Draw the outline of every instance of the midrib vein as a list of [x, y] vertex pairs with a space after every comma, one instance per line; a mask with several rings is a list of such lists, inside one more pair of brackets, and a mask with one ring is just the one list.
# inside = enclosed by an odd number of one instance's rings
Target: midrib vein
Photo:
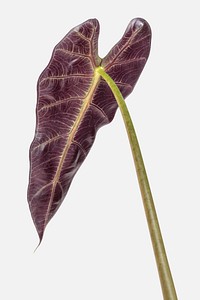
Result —
[[67, 139], [67, 141], [62, 153], [61, 156], [56, 172], [56, 173], [52, 182], [52, 190], [50, 199], [46, 214], [44, 225], [44, 229], [46, 227], [48, 220], [48, 218], [53, 201], [56, 186], [60, 177], [61, 172], [62, 168], [63, 165], [69, 149], [71, 145], [76, 133], [79, 126], [84, 117], [87, 110], [92, 100], [92, 97], [98, 84], [100, 80], [101, 75], [95, 71], [94, 72], [94, 77], [92, 82], [88, 93], [84, 99], [82, 107], [79, 113], [75, 122], [72, 127], [71, 131]]

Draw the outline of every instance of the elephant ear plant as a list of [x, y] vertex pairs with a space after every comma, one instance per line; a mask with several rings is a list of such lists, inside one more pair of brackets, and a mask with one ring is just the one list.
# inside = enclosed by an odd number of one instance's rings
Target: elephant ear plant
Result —
[[134, 128], [124, 100], [132, 91], [143, 69], [149, 55], [151, 40], [151, 29], [147, 22], [139, 17], [130, 22], [122, 38], [102, 60], [98, 55], [99, 22], [95, 19], [90, 19], [71, 30], [55, 47], [49, 64], [39, 77], [37, 88], [38, 95], [36, 112], [37, 118], [35, 136], [30, 148], [30, 173], [28, 191], [28, 201], [33, 220], [41, 243], [46, 225], [54, 215], [64, 199], [74, 176], [89, 152], [94, 141], [97, 132], [100, 127], [111, 122], [119, 105], [127, 131], [134, 160], [146, 215], [157, 264], [164, 300], [177, 299], [175, 290], [162, 238], [154, 205], [141, 153]]

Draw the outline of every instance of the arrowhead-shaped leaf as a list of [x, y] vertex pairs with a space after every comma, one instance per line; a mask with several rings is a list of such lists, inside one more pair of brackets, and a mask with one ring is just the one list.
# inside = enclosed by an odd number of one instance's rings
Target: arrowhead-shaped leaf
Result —
[[110, 89], [106, 83], [95, 70], [100, 65], [109, 74], [118, 86], [124, 98], [130, 94], [137, 81], [149, 55], [151, 36], [151, 31], [147, 22], [142, 19], [135, 19], [130, 22], [121, 40], [115, 45], [104, 59], [99, 58], [98, 53], [99, 22], [95, 19], [91, 19], [72, 29], [54, 49], [50, 62], [39, 78], [37, 91], [38, 95], [36, 112], [37, 118], [35, 136], [30, 148], [30, 178], [28, 190], [28, 200], [32, 217], [41, 241], [46, 225], [56, 212], [66, 195], [74, 176], [87, 155], [94, 141], [97, 130], [102, 126], [111, 122], [117, 109], [117, 103]]

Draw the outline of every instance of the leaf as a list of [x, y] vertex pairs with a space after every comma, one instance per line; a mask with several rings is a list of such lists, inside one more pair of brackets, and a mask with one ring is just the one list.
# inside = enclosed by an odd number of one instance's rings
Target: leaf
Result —
[[150, 49], [151, 33], [150, 27], [145, 20], [139, 18], [131, 21], [128, 26], [121, 40], [115, 45], [103, 60], [98, 55], [99, 22], [95, 19], [91, 19], [72, 29], [54, 49], [50, 62], [39, 78], [37, 88], [38, 95], [36, 113], [37, 118], [35, 136], [30, 148], [30, 171], [28, 193], [28, 203], [41, 242], [47, 224], [61, 204], [67, 193], [74, 176], [87, 155], [94, 141], [98, 128], [111, 122], [117, 109], [117, 103], [111, 91], [106, 83], [95, 70], [98, 66], [102, 66], [107, 73], [111, 76], [118, 86], [123, 96], [126, 97], [130, 94], [138, 79], [148, 57]]

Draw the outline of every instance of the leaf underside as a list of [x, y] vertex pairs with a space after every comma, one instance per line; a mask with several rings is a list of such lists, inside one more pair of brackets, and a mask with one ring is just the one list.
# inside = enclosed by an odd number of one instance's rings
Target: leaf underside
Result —
[[99, 22], [95, 19], [91, 19], [72, 29], [55, 47], [49, 64], [39, 77], [37, 88], [36, 127], [34, 139], [30, 148], [30, 171], [28, 191], [28, 201], [32, 217], [41, 241], [47, 224], [61, 204], [67, 193], [74, 176], [87, 155], [94, 141], [98, 128], [111, 122], [117, 109], [117, 103], [111, 91], [106, 83], [95, 70], [98, 66], [102, 66], [115, 82], [125, 99], [131, 93], [137, 81], [149, 55], [151, 39], [151, 29], [145, 20], [138, 18], [130, 22], [122, 38], [111, 50], [105, 58], [101, 59], [98, 55]]

